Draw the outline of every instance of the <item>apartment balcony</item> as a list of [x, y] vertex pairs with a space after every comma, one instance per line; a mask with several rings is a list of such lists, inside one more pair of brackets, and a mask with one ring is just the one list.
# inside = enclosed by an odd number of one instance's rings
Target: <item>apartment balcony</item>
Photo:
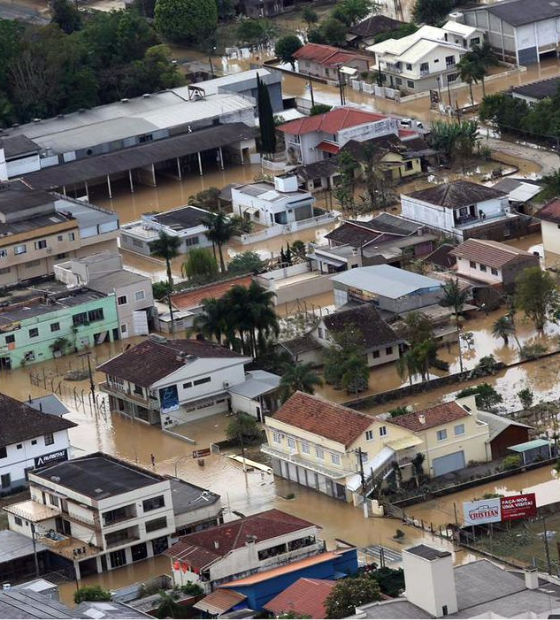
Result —
[[103, 528], [109, 528], [121, 523], [132, 520], [137, 518], [137, 515], [131, 514], [127, 514], [109, 519], [104, 519], [103, 524]]
[[324, 551], [324, 543], [318, 540], [315, 544], [274, 556], [260, 561], [259, 566], [260, 569], [264, 569], [282, 564], [288, 564], [294, 561], [303, 559], [303, 558], [317, 555]]
[[357, 472], [353, 471], [331, 468], [327, 467], [315, 461], [308, 460], [299, 455], [298, 451], [293, 449], [288, 452], [283, 451], [273, 448], [267, 444], [263, 444], [260, 451], [270, 456], [287, 462], [291, 462], [306, 469], [323, 475], [329, 478], [336, 480], [342, 479], [355, 474]]
[[132, 535], [124, 537], [118, 539], [112, 540], [106, 543], [106, 549], [112, 549], [117, 547], [124, 546], [140, 541], [140, 536], [136, 535]]
[[424, 70], [420, 70], [420, 72], [419, 72], [421, 77], [426, 77], [430, 75], [431, 73], [429, 69], [422, 69]]
[[385, 67], [384, 70], [390, 73], [399, 74], [403, 73], [404, 70], [403, 70], [402, 66], [392, 63], [385, 63]]
[[146, 408], [155, 409], [159, 409], [159, 402], [155, 399], [142, 396], [131, 391], [130, 390], [122, 389], [113, 384], [109, 384], [107, 381], [99, 384], [99, 389], [109, 395], [119, 398], [123, 398]]
[[103, 550], [92, 544], [85, 543], [84, 541], [68, 536], [59, 533], [52, 530], [45, 534], [37, 536], [37, 541], [49, 548], [54, 553], [72, 561], [78, 560], [97, 555]]
[[72, 523], [75, 523], [92, 529], [97, 532], [101, 532], [101, 525], [99, 519], [96, 515], [92, 513], [91, 518], [80, 515], [74, 513], [70, 510], [63, 508], [62, 511], [61, 516]]
[[115, 532], [109, 533], [105, 535], [105, 545], [106, 549], [111, 549], [131, 544], [140, 540], [139, 530], [138, 526], [134, 526]]

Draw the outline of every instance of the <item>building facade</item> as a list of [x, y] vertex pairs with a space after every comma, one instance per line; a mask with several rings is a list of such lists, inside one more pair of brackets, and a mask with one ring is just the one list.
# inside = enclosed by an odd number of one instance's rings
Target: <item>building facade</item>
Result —
[[356, 74], [369, 71], [370, 59], [367, 55], [349, 51], [327, 45], [312, 43], [307, 43], [294, 53], [293, 57], [297, 60], [298, 72], [303, 75], [308, 75], [323, 79], [338, 84], [347, 82], [347, 74], [340, 71], [341, 68], [350, 69], [354, 69]]

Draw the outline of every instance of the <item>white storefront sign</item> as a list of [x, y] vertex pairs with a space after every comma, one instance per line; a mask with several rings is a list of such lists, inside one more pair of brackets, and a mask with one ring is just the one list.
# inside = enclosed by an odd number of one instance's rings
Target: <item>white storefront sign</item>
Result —
[[464, 523], [466, 525], [479, 525], [489, 523], [499, 522], [502, 520], [501, 505], [501, 498], [493, 498], [463, 503]]

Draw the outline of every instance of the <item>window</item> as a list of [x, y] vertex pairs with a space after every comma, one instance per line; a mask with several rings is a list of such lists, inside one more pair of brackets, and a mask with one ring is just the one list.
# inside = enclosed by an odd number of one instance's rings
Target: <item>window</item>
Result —
[[372, 353], [372, 358], [374, 359], [378, 359], [380, 357], [380, 353], [379, 350], [374, 350]]
[[63, 240], [63, 236], [62, 235], [58, 235], [57, 237], [57, 241], [60, 242], [64, 241]]
[[155, 496], [157, 497], [150, 498], [143, 501], [143, 508], [144, 512], [147, 512], [164, 507], [165, 505], [164, 496]]
[[320, 339], [324, 339], [324, 331], [322, 327], [318, 327], [318, 338]]
[[480, 264], [480, 269], [482, 272], [486, 272], [487, 270], [487, 269], [486, 265]]
[[407, 80], [407, 86], [409, 89], [413, 89], [415, 88], [415, 84], [414, 81], [410, 80]]
[[37, 328], [31, 328], [29, 331], [29, 338], [33, 338], [38, 337], [39, 333], [39, 329]]
[[398, 77], [396, 79], [395, 77], [395, 82], [397, 86], [401, 86], [402, 84], [402, 79]]
[[498, 270], [495, 268], [491, 268], [491, 271], [492, 275], [497, 276], [498, 276]]
[[110, 553], [111, 568], [117, 568], [126, 565], [127, 561], [126, 560], [126, 553], [124, 549], [119, 549], [121, 550], [114, 551]]
[[88, 316], [89, 322], [93, 322], [102, 320], [104, 319], [104, 315], [102, 307], [97, 309], [95, 309], [88, 312]]
[[413, 161], [406, 161], [405, 164], [405, 170], [408, 171], [413, 170], [413, 165], [414, 167]]
[[127, 325], [128, 324], [122, 324], [120, 328], [121, 330], [121, 334], [126, 334], [128, 330]]
[[143, 248], [144, 246], [143, 242], [139, 240], [133, 238], [132, 243], [135, 247]]
[[26, 245], [24, 244], [20, 245], [15, 246], [14, 250], [14, 254], [17, 255], [25, 254], [27, 252]]
[[393, 347], [387, 347], [386, 350], [386, 355], [392, 355], [393, 353]]
[[144, 143], [149, 142], [153, 140], [153, 136], [150, 134], [146, 135], [144, 135], [139, 137], [139, 143]]
[[188, 389], [192, 387], [192, 382], [187, 382], [183, 384], [183, 389]]
[[6, 275], [10, 273], [11, 272], [11, 268], [9, 267], [3, 267], [5, 268], [0, 268], [0, 275]]
[[383, 437], [387, 435], [387, 430], [386, 426], [381, 426], [379, 429], [379, 434], [382, 438]]
[[35, 250], [45, 249], [47, 246], [47, 242], [44, 238], [43, 240], [36, 241], [34, 244]]
[[447, 439], [447, 431], [446, 429], [442, 429], [442, 430], [437, 431], [436, 436], [438, 441], [442, 441]]
[[23, 522], [21, 518], [16, 516], [14, 520], [16, 525], [21, 526], [23, 525]]
[[211, 377], [203, 377], [205, 378], [198, 379], [193, 381], [193, 385], [196, 386], [211, 382]]
[[120, 305], [126, 305], [127, 303], [127, 296], [125, 295], [121, 296], [120, 295], [117, 299], [117, 304]]
[[406, 70], [411, 71], [412, 71], [412, 64], [408, 63], [406, 63]]
[[447, 76], [447, 79], [448, 83], [451, 83], [456, 81], [458, 76], [458, 74], [456, 73], [452, 73]]
[[341, 459], [340, 461], [340, 456], [337, 454], [331, 454], [331, 459], [332, 463], [336, 465], [340, 465]]
[[52, 494], [50, 494], [48, 495], [49, 499], [49, 504], [56, 507], [60, 507], [60, 501], [58, 497]]
[[145, 299], [145, 293], [142, 289], [141, 291], [136, 291], [135, 294], [135, 301], [140, 301]]
[[0, 459], [6, 458], [7, 456], [7, 449], [4, 445], [4, 447], [0, 447]]
[[187, 247], [197, 245], [199, 244], [199, 238], [197, 235], [196, 237], [186, 238], [185, 240], [185, 244]]
[[370, 441], [374, 439], [374, 435], [373, 430], [368, 430], [367, 432], [366, 430], [365, 436], [367, 441]]
[[459, 424], [454, 427], [454, 433], [457, 437], [458, 436], [465, 434], [465, 428], [464, 424]]
[[470, 268], [472, 269], [476, 269], [476, 262], [472, 261], [469, 261]]
[[144, 392], [142, 387], [138, 385], [134, 384], [133, 393], [137, 395], [143, 396]]
[[56, 322], [57, 323], [52, 323], [50, 326], [50, 331], [53, 332], [60, 331], [60, 323]]
[[10, 487], [11, 483], [11, 477], [9, 473], [1, 476], [0, 481], [0, 486], [1, 488], [5, 488]]
[[445, 58], [447, 67], [454, 66], [456, 62], [455, 60], [455, 56], [453, 55], [449, 56], [448, 56]]
[[471, 39], [470, 43], [471, 47], [472, 47], [476, 46], [480, 44], [480, 39], [479, 37], [475, 37]]
[[69, 242], [70, 241], [74, 241], [75, 239], [75, 234], [74, 232], [70, 232], [68, 235]]
[[46, 446], [54, 444], [54, 440], [53, 433], [49, 433], [45, 435], [44, 436], [44, 442]]
[[420, 64], [420, 72], [421, 74], [425, 74], [429, 72], [429, 64], [428, 62], [424, 62]]
[[146, 531], [148, 533], [162, 529], [167, 528], [167, 517], [162, 517], [160, 518], [149, 521], [147, 521], [145, 525]]
[[8, 251], [4, 249], [1, 249], [0, 252], [0, 258], [7, 258], [8, 254]]
[[310, 446], [308, 443], [302, 442], [301, 444], [301, 448], [302, 452], [306, 454], [310, 454]]
[[56, 259], [64, 259], [69, 257], [69, 254], [66, 252], [64, 252], [56, 255]]
[[23, 445], [21, 444], [17, 444], [16, 447], [17, 451], [18, 450], [22, 449]]
[[316, 448], [316, 455], [318, 459], [323, 460], [324, 460], [324, 450], [321, 448]]
[[6, 345], [7, 344], [11, 344], [15, 343], [15, 336], [13, 335], [7, 335], [5, 338]]
[[34, 439], [31, 441], [31, 445], [37, 445], [37, 441], [38, 440]]
[[276, 443], [281, 444], [282, 442], [282, 438], [281, 434], [277, 432], [273, 432], [273, 441]]

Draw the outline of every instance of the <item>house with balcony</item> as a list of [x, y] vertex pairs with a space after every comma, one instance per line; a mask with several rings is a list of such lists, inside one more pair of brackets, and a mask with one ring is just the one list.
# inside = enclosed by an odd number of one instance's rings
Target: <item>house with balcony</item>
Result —
[[320, 527], [314, 524], [276, 509], [258, 513], [183, 537], [164, 553], [170, 558], [173, 579], [176, 587], [196, 582], [208, 594], [220, 585], [296, 561], [321, 554], [324, 550], [324, 543], [319, 537]]
[[340, 107], [323, 114], [301, 118], [281, 125], [278, 128], [284, 135], [287, 160], [290, 165], [307, 165], [327, 159], [337, 154], [344, 145], [351, 140], [360, 142], [391, 134], [398, 136], [398, 123], [396, 119], [379, 114], [351, 107]]
[[488, 424], [480, 419], [473, 396], [418, 412], [412, 412], [395, 418], [388, 414], [373, 416], [297, 391], [273, 416], [267, 419], [265, 428], [267, 441], [260, 449], [270, 457], [274, 473], [283, 478], [344, 501], [358, 503], [364, 482], [368, 491], [373, 480], [386, 480], [396, 462], [400, 467], [403, 479], [407, 480], [414, 475], [412, 461], [419, 452], [425, 456], [425, 473], [431, 476], [439, 476], [463, 468], [471, 461], [487, 462], [491, 457], [491, 437]]
[[401, 195], [402, 217], [422, 224], [434, 232], [452, 235], [460, 242], [470, 238], [484, 238], [499, 241], [527, 233], [528, 219], [513, 210], [509, 204], [507, 194], [500, 190], [464, 180], [459, 180], [445, 183], [407, 194]]
[[313, 195], [307, 191], [298, 189], [298, 179], [296, 175], [275, 176], [273, 183], [265, 182], [259, 182], [233, 187], [231, 191], [233, 213], [262, 226], [271, 227], [277, 225], [284, 225], [312, 218], [314, 213], [313, 207], [315, 202]]
[[[242, 411], [252, 414], [259, 419], [276, 408], [276, 400], [270, 396], [278, 385], [277, 376], [270, 373], [246, 372], [245, 367], [252, 359], [214, 343], [198, 340], [171, 340], [153, 335], [148, 339], [99, 366], [98, 370], [106, 374], [106, 380], [99, 388], [109, 395], [110, 410], [127, 415], [149, 424], [161, 426], [164, 430], [212, 415], [234, 411]], [[236, 388], [235, 396], [229, 388]]]
[[327, 45], [314, 43], [307, 43], [294, 53], [293, 57], [297, 62], [299, 74], [312, 76], [338, 84], [347, 82], [348, 74], [340, 71], [341, 68], [354, 70], [356, 74], [369, 71], [370, 57], [364, 54], [346, 50]]
[[166, 477], [102, 453], [94, 453], [73, 460], [46, 466], [29, 473], [30, 499], [3, 507], [8, 517], [9, 529], [29, 537], [33, 537], [61, 558], [61, 562], [75, 569], [77, 579], [110, 570], [163, 553], [175, 539], [175, 532], [190, 527], [203, 529], [221, 522], [221, 506], [219, 496], [177, 479]]
[[473, 46], [481, 44], [483, 40], [483, 33], [481, 29], [452, 21], [448, 21], [442, 28], [424, 25], [413, 34], [397, 39], [389, 39], [368, 47], [367, 50], [375, 56], [374, 68], [387, 76], [386, 86], [408, 93], [422, 92], [432, 89], [442, 91], [452, 84], [461, 82], [457, 65], [461, 59]]
[[85, 287], [70, 289], [58, 282], [42, 282], [38, 287], [21, 288], [12, 290], [8, 305], [0, 306], [0, 371], [12, 369], [54, 358], [60, 357], [68, 353], [80, 351], [108, 341], [119, 340], [119, 327], [115, 294], [103, 294]]
[[28, 485], [28, 475], [30, 471], [48, 464], [64, 461], [69, 458], [70, 446], [68, 430], [77, 425], [63, 417], [40, 411], [26, 403], [17, 400], [5, 394], [0, 393], [0, 492], [4, 493]]
[[53, 193], [34, 189], [19, 180], [1, 183], [0, 188], [0, 288], [38, 280], [52, 275], [56, 264], [69, 259], [101, 251], [118, 251], [119, 220], [118, 215], [90, 204]]

